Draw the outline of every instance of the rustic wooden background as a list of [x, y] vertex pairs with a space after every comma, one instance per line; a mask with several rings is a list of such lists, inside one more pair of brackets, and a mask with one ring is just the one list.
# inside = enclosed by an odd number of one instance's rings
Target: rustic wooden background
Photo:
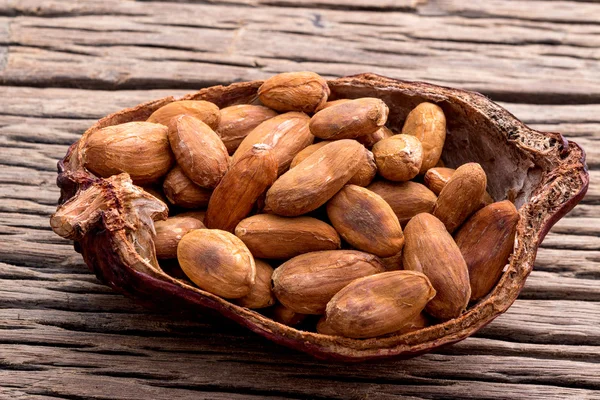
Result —
[[[0, 399], [233, 399], [250, 398], [380, 399], [405, 396], [412, 399], [464, 398], [483, 399], [600, 399], [600, 3], [594, 0], [540, 0], [467, 2], [460, 0], [354, 0], [72, 1], [0, 0]], [[223, 321], [144, 309], [98, 283], [69, 243], [53, 234], [47, 223], [58, 197], [55, 163], [90, 124], [107, 113], [164, 95], [189, 93], [205, 86], [261, 78], [287, 70], [312, 70], [330, 77], [370, 71], [397, 78], [425, 81], [483, 92], [535, 128], [561, 132], [586, 148], [591, 175], [590, 189], [582, 204], [556, 225], [539, 250], [536, 266], [520, 298], [508, 312], [474, 337], [435, 353], [410, 360], [351, 365], [326, 364], [279, 346]]]

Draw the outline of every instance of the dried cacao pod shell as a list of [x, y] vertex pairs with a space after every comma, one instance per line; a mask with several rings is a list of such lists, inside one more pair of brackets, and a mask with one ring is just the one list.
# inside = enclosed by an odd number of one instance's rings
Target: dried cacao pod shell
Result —
[[[158, 108], [175, 100], [171, 97], [148, 102], [110, 115], [99, 120], [69, 150], [59, 165], [58, 184], [61, 190], [60, 206], [51, 221], [55, 232], [78, 242], [83, 258], [99, 279], [122, 293], [149, 301], [156, 301], [192, 311], [211, 309], [277, 343], [326, 359], [342, 361], [354, 361], [392, 357], [411, 357], [466, 338], [507, 310], [517, 297], [533, 267], [538, 246], [550, 228], [583, 198], [589, 183], [584, 151], [575, 143], [566, 140], [558, 133], [541, 132], [530, 129], [501, 107], [480, 94], [416, 82], [405, 82], [370, 74], [329, 80], [333, 98], [378, 97], [390, 106], [388, 127], [399, 132], [409, 112], [421, 102], [443, 102], [450, 133], [445, 141], [444, 162], [451, 169], [468, 162], [479, 162], [488, 173], [488, 189], [495, 199], [506, 199], [511, 193], [520, 216], [508, 267], [490, 294], [457, 318], [413, 332], [366, 340], [358, 340], [335, 336], [326, 336], [283, 325], [260, 313], [234, 304], [186, 282], [171, 277], [158, 268], [153, 255], [152, 219], [166, 218], [166, 205], [149, 194], [138, 189], [125, 177], [96, 178], [83, 167], [81, 147], [94, 132], [105, 127], [135, 121], [144, 121]], [[262, 82], [255, 81], [207, 88], [185, 97], [184, 100], [206, 100], [222, 108], [237, 104], [247, 104], [253, 101]]]

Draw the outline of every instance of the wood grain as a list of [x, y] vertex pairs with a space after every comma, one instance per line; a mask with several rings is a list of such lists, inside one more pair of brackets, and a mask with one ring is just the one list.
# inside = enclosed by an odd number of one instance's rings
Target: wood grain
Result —
[[[458, 398], [463, 399], [600, 399], [600, 76], [598, 26], [600, 3], [593, 1], [529, 0], [514, 2], [495, 0], [475, 5], [459, 1], [381, 0], [221, 0], [199, 3], [191, 1], [19, 1], [0, 1], [0, 84], [0, 186], [0, 398], [31, 399], [313, 398], [318, 399]], [[416, 359], [341, 366], [325, 363], [273, 344], [225, 320], [142, 306], [98, 283], [69, 242], [54, 235], [47, 224], [57, 200], [56, 162], [89, 125], [104, 115], [141, 102], [169, 95], [179, 96], [209, 85], [265, 77], [277, 72], [301, 69], [336, 76], [369, 71], [404, 79], [417, 79], [484, 92], [535, 129], [560, 132], [586, 148], [592, 183], [583, 202], [553, 228], [539, 250], [535, 267], [520, 297], [510, 309], [471, 339]]]
[[[542, 103], [597, 103], [600, 98], [600, 82], [597, 25], [592, 17], [600, 13], [600, 5], [596, 3], [566, 3], [527, 1], [502, 5], [463, 6], [459, 1], [378, 1], [374, 3], [357, 0], [346, 10], [339, 10], [343, 3], [336, 0], [295, 2], [289, 1], [216, 1], [201, 6], [184, 2], [136, 2], [126, 1], [42, 2], [9, 2], [0, 8], [0, 14], [9, 15], [0, 20], [7, 49], [0, 64], [0, 81], [8, 85], [135, 89], [162, 88], [195, 88], [239, 80], [259, 79], [284, 70], [312, 70], [327, 76], [349, 75], [367, 71], [402, 79], [422, 80], [481, 91], [500, 100]], [[172, 21], [166, 21], [164, 15], [173, 15]], [[199, 36], [204, 40], [189, 40]]]

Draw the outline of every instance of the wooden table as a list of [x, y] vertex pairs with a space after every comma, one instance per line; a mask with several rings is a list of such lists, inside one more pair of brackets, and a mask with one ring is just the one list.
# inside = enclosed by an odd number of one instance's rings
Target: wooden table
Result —
[[[405, 396], [412, 399], [464, 398], [483, 399], [600, 399], [600, 2], [579, 0], [547, 1], [540, 0], [467, 2], [458, 0], [218, 0], [197, 4], [193, 2], [0, 0], [0, 333], [0, 399], [233, 399], [260, 398], [375, 399]], [[98, 283], [69, 242], [52, 233], [47, 220], [57, 204], [56, 161], [94, 120], [110, 112], [154, 98], [193, 91], [209, 85], [262, 78], [288, 70], [312, 70], [330, 77], [370, 71], [397, 78], [420, 80], [484, 92], [534, 128], [561, 132], [586, 148], [592, 180], [588, 194], [579, 206], [553, 228], [538, 253], [536, 267], [519, 299], [508, 312], [472, 338], [438, 352], [414, 359], [351, 365], [327, 364], [271, 343], [243, 329], [221, 321], [145, 309]]]

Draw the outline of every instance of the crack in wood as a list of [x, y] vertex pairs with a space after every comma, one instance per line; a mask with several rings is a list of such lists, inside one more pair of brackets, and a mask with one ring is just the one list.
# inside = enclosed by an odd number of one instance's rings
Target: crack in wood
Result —
[[169, 381], [177, 379], [177, 377], [172, 375], [168, 375], [160, 374], [139, 372], [127, 371], [96, 371], [92, 374], [97, 375], [119, 378], [125, 378], [142, 379], [152, 381], [156, 380], [163, 381]]
[[87, 27], [71, 27], [63, 26], [41, 25], [31, 24], [27, 26], [32, 28], [47, 29], [52, 29], [62, 31], [79, 31], [83, 32], [106, 33], [154, 33], [156, 32], [146, 30], [126, 29], [95, 29]]
[[47, 389], [43, 389], [39, 390], [27, 390], [25, 393], [29, 395], [43, 396], [54, 399], [67, 400], [88, 400], [101, 399], [95, 396], [93, 397], [68, 394], [59, 394], [55, 391]]
[[123, 350], [98, 349], [90, 348], [85, 348], [82, 352], [97, 354], [113, 356], [121, 356], [144, 357], [149, 357], [149, 355], [140, 352]]
[[78, 51], [70, 49], [59, 48], [54, 46], [48, 46], [28, 44], [26, 45], [15, 42], [11, 42], [7, 44], [8, 48], [9, 54], [10, 55], [11, 48], [29, 48], [46, 50], [51, 51], [56, 53], [60, 53], [70, 55], [78, 55], [89, 56], [94, 57], [94, 54], [88, 52]]
[[85, 12], [70, 11], [60, 12], [54, 12], [40, 8], [36, 9], [27, 9], [25, 8], [21, 9], [4, 7], [3, 5], [0, 5], [0, 16], [13, 17], [30, 17], [54, 19], [57, 18], [64, 18], [96, 16], [113, 17], [143, 17], [147, 14], [137, 13], [100, 12], [95, 12], [91, 11]]
[[40, 367], [32, 365], [22, 364], [15, 364], [4, 361], [0, 359], [0, 371], [47, 371], [48, 369], [49, 368]]

